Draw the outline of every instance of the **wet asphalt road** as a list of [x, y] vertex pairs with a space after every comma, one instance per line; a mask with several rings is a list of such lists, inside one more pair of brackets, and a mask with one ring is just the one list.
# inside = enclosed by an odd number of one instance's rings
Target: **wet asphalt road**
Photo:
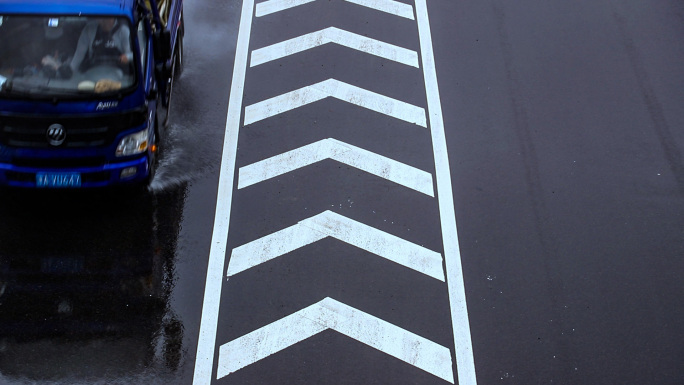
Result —
[[[428, 6], [453, 190], [476, 373], [479, 384], [682, 384], [681, 359], [684, 355], [684, 261], [684, 130], [684, 6], [678, 1], [459, 1], [429, 1]], [[192, 382], [215, 211], [223, 142], [241, 2], [186, 0], [185, 68], [176, 86], [166, 151], [150, 194], [134, 202], [118, 193], [40, 194], [3, 194], [0, 209], [0, 252], [4, 293], [0, 297], [0, 384], [188, 384]], [[212, 376], [216, 378], [220, 346], [329, 297], [449, 348], [456, 371], [448, 296], [444, 282], [422, 275], [330, 237], [223, 280]], [[328, 210], [440, 253], [443, 244], [437, 200], [341, 163], [327, 160], [246, 188], [234, 189], [227, 252]], [[236, 161], [237, 168], [330, 137], [435, 174], [429, 129], [334, 100], [327, 99], [240, 128]], [[220, 384], [359, 384], [438, 384], [446, 381], [338, 333], [328, 330], [213, 382]], [[246, 70], [244, 106], [332, 77], [426, 109], [426, 92], [420, 70], [331, 44]], [[421, 52], [415, 22], [400, 20], [338, 0], [319, 2], [253, 21], [250, 50], [332, 26]]]

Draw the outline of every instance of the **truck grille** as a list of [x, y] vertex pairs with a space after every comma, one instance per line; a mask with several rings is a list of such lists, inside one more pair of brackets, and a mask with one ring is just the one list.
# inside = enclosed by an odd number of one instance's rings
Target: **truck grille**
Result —
[[[1, 129], [6, 138], [6, 142], [3, 144], [13, 147], [51, 147], [46, 138], [46, 134], [47, 128], [37, 127], [15, 127], [6, 125]], [[66, 129], [66, 141], [60, 146], [67, 147], [97, 147], [106, 145], [108, 136], [108, 127], [97, 127], [89, 129]]]
[[14, 157], [12, 160], [12, 164], [16, 166], [22, 167], [41, 168], [45, 169], [54, 168], [66, 168], [89, 167], [98, 167], [105, 164], [105, 157], [83, 157], [77, 158], [65, 157], [43, 158], [32, 158]]
[[[47, 116], [25, 115], [0, 115], [0, 143], [6, 146], [13, 147], [46, 148], [87, 148], [107, 146], [113, 141], [118, 133], [126, 129], [141, 125], [146, 121], [146, 113], [143, 108], [125, 113], [69, 116], [71, 115]], [[49, 127], [56, 124], [62, 125], [66, 133], [65, 141], [57, 146], [51, 145], [47, 138], [47, 132]]]

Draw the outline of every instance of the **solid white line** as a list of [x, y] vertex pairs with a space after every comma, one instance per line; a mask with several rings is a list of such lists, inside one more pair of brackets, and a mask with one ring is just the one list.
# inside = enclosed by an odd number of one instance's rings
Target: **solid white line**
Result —
[[[392, 0], [346, 0], [346, 1], [363, 6], [394, 15], [414, 20], [413, 9], [410, 5]], [[269, 0], [257, 4], [256, 9], [256, 17], [260, 17], [279, 12], [284, 10], [315, 1], [316, 0]]]
[[261, 2], [256, 5], [256, 17], [260, 17], [279, 12], [284, 10], [315, 1], [316, 0], [269, 0], [267, 1]]
[[276, 60], [326, 44], [333, 43], [400, 63], [418, 68], [418, 56], [416, 52], [411, 50], [343, 30], [333, 27], [328, 28], [300, 36], [256, 50], [252, 51], [250, 66], [253, 67], [265, 63]]
[[413, 8], [407, 4], [391, 0], [345, 0], [352, 3], [370, 8], [412, 20], [414, 20]]
[[254, 4], [254, 0], [243, 0], [243, 4], [238, 35], [226, 122], [217, 196], [216, 209], [207, 272], [197, 350], [193, 379], [193, 385], [207, 385], [211, 383], [222, 283], [231, 210], [238, 136], [243, 95]]
[[435, 159], [437, 192], [438, 195], [448, 290], [450, 303], [459, 385], [477, 385], [476, 377], [463, 274], [456, 221], [449, 163], [441, 105], [438, 86], [426, 0], [416, 0], [416, 11], [420, 42], [431, 132]]
[[238, 189], [244, 188], [327, 159], [331, 159], [367, 172], [430, 196], [434, 196], [432, 175], [426, 172], [380, 155], [348, 144], [334, 139], [328, 138], [243, 167], [239, 169]]
[[454, 382], [449, 349], [378, 318], [328, 297], [312, 305], [221, 346], [219, 352], [218, 379], [269, 356], [325, 330], [331, 329], [452, 383]]
[[327, 97], [332, 97], [365, 108], [411, 123], [427, 128], [425, 110], [419, 107], [333, 79], [329, 79], [324, 81], [289, 92], [245, 107], [245, 113], [244, 126], [306, 105], [323, 99]]
[[444, 274], [442, 264], [442, 258], [440, 254], [395, 236], [330, 211], [326, 211], [313, 217], [301, 221], [297, 224], [258, 239], [233, 249], [226, 275], [229, 277], [327, 237], [332, 237], [409, 268], [444, 282]]

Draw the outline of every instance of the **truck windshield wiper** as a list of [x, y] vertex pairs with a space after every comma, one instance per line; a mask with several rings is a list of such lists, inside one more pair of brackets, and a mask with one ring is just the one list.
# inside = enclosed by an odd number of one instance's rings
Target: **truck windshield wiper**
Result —
[[14, 76], [9, 77], [11, 78], [5, 80], [2, 84], [0, 89], [0, 93], [15, 96], [27, 97], [31, 99], [39, 99], [39, 95], [33, 92], [34, 88], [30, 87], [17, 86], [14, 81]]
[[79, 96], [90, 95], [94, 94], [92, 90], [81, 90], [73, 88], [64, 88], [46, 87], [45, 89], [41, 89], [41, 91], [47, 91], [46, 96]]
[[0, 93], [13, 96], [24, 97], [34, 100], [52, 99], [56, 99], [63, 96], [69, 97], [74, 96], [83, 96], [92, 95], [92, 91], [86, 91], [70, 88], [56, 88], [43, 85], [29, 85], [14, 82], [12, 78], [8, 78], [2, 85], [0, 89]]

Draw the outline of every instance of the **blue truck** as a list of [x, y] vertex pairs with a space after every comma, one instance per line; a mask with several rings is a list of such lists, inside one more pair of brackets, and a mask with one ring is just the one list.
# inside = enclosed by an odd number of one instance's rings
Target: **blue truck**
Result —
[[124, 185], [143, 186], [152, 179], [157, 165], [163, 136], [168, 123], [170, 101], [174, 78], [182, 68], [184, 24], [182, 0], [0, 0], [0, 186], [24, 188], [93, 188]]

